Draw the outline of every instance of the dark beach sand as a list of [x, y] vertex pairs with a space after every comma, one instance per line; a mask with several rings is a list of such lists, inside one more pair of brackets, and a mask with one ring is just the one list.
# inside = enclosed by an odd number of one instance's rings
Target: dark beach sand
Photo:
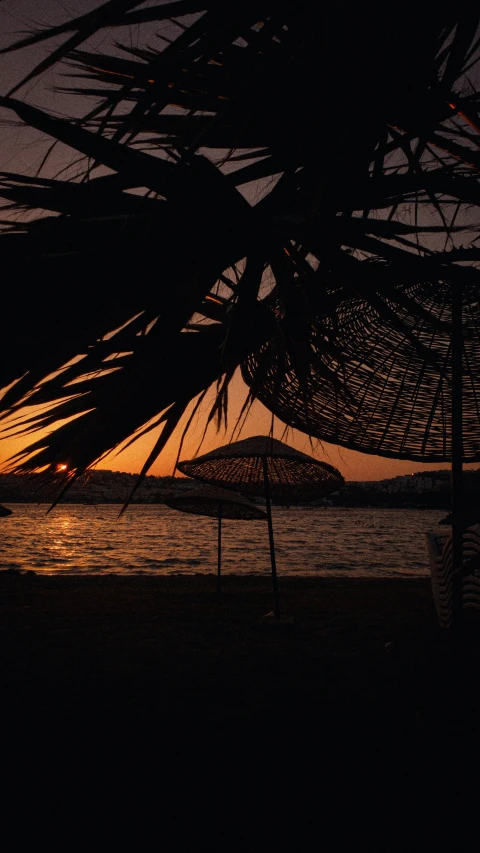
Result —
[[377, 808], [398, 786], [418, 810], [428, 788], [435, 784], [446, 798], [453, 777], [469, 750], [478, 719], [479, 644], [475, 625], [467, 625], [465, 638], [455, 644], [437, 626], [428, 579], [332, 579], [280, 578], [282, 609], [296, 617], [292, 628], [259, 627], [258, 621], [272, 606], [270, 578], [225, 577], [223, 603], [215, 601], [215, 577], [49, 577], [0, 574], [1, 661], [3, 757], [14, 764], [56, 767], [59, 779], [84, 778], [127, 780], [130, 787], [151, 778], [155, 790], [171, 789], [200, 802], [208, 790], [208, 811], [216, 809], [216, 796], [237, 804], [248, 791], [249, 812], [275, 790], [276, 806], [302, 802], [302, 807], [327, 812], [347, 798], [373, 797]]

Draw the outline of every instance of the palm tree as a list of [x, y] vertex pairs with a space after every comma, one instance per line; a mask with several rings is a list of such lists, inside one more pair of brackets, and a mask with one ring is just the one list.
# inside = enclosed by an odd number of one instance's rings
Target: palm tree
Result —
[[[21, 413], [26, 404], [42, 407], [21, 422], [26, 431], [54, 427], [48, 438], [33, 442], [13, 460], [17, 471], [51, 470], [68, 461], [67, 484], [115, 447], [142, 431], [163, 424], [161, 435], [143, 468], [146, 473], [193, 399], [218, 382], [212, 418], [226, 411], [228, 383], [240, 364], [255, 396], [290, 422], [315, 435], [319, 396], [312, 392], [312, 347], [323, 354], [315, 363], [315, 383], [323, 383], [336, 408], [348, 406], [352, 390], [342, 380], [343, 337], [338, 335], [339, 289], [355, 295], [387, 323], [401, 329], [421, 355], [423, 344], [405, 318], [412, 307], [408, 287], [467, 275], [477, 289], [479, 184], [479, 14], [470, 3], [424, 3], [421, 16], [409, 0], [393, 14], [382, 2], [315, 4], [290, 0], [230, 3], [184, 0], [148, 6], [128, 0], [108, 0], [91, 13], [16, 41], [7, 50], [20, 50], [55, 37], [60, 44], [21, 82], [25, 84], [59, 63], [66, 74], [62, 90], [83, 105], [86, 95], [95, 101], [80, 119], [54, 116], [16, 97], [20, 85], [0, 99], [0, 105], [22, 122], [77, 152], [77, 177], [1, 173], [0, 188], [7, 214], [0, 238], [1, 266], [14, 272], [4, 292], [0, 342], [0, 403], [4, 416]], [[141, 28], [141, 46], [132, 46], [131, 27]], [[99, 33], [106, 34], [101, 50], [91, 47]], [[65, 291], [73, 303], [65, 323]]]

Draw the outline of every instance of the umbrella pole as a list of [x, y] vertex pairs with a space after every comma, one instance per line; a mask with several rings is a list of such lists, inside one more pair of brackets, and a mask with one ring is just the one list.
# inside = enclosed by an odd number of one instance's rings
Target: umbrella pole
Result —
[[222, 521], [222, 503], [223, 502], [219, 501], [218, 506], [218, 552], [217, 575], [217, 594], [220, 599], [221, 593], [221, 543]]
[[278, 586], [276, 568], [276, 564], [274, 542], [269, 487], [267, 461], [264, 456], [263, 461], [264, 484], [266, 503], [267, 517], [269, 536], [270, 551], [271, 561], [272, 579], [274, 598], [274, 611], [275, 617], [278, 621], [280, 615], [279, 604]]
[[452, 287], [452, 377], [451, 400], [451, 447], [452, 453], [451, 476], [452, 541], [453, 601], [453, 628], [459, 628], [463, 620], [462, 589], [463, 545], [462, 517], [463, 513], [463, 470], [462, 466], [463, 452], [462, 393], [462, 293], [461, 286]]

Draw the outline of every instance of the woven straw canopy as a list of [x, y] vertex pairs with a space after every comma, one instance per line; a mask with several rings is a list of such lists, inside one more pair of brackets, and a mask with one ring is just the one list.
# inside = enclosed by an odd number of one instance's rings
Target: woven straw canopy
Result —
[[218, 518], [219, 514], [219, 507], [221, 503], [221, 518], [241, 520], [251, 520], [266, 519], [266, 514], [263, 509], [254, 505], [250, 501], [234, 492], [209, 486], [199, 486], [184, 494], [172, 496], [165, 500], [165, 504], [174, 509], [189, 513]]
[[[415, 461], [436, 462], [451, 459], [451, 374], [452, 286], [445, 282], [427, 283], [397, 289], [397, 295], [390, 299], [369, 296], [368, 300], [346, 288], [330, 291], [330, 299], [336, 303], [336, 322], [319, 317], [317, 325], [307, 333], [301, 370], [281, 341], [273, 340], [248, 359], [242, 369], [244, 379], [258, 398], [285, 423], [318, 438], [359, 451]], [[463, 462], [480, 461], [480, 286], [466, 276], [462, 286], [463, 368]]]
[[296, 450], [282, 442], [266, 436], [257, 436], [220, 447], [209, 453], [191, 460], [182, 462], [177, 466], [181, 472], [211, 484], [216, 484], [252, 495], [265, 495], [264, 466], [264, 459], [266, 463], [270, 496], [274, 499], [284, 499], [288, 501], [312, 500], [326, 496], [337, 490], [344, 483], [344, 479], [337, 469], [308, 455]]

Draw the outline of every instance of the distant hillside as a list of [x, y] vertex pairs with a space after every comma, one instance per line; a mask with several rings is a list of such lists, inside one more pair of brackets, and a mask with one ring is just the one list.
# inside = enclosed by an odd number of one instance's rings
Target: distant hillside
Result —
[[[79, 479], [66, 493], [61, 502], [90, 504], [109, 503], [122, 503], [127, 499], [138, 478], [138, 475], [104, 470], [91, 471]], [[50, 503], [54, 493], [41, 488], [39, 476], [22, 476], [11, 474], [0, 474], [0, 503], [25, 502]], [[184, 478], [146, 476], [133, 497], [133, 503], [161, 503], [169, 493], [192, 489], [193, 481]]]
[[[421, 472], [411, 475], [406, 475], [380, 481], [364, 482], [348, 482], [338, 491], [325, 499], [304, 504], [306, 506], [324, 505], [347, 506], [381, 506], [398, 507], [413, 506], [435, 508], [448, 510], [450, 505], [450, 471], [439, 470], [432, 472]], [[128, 497], [137, 480], [137, 475], [103, 470], [98, 470], [80, 478], [62, 498], [62, 502], [91, 504], [114, 503], [123, 503]], [[11, 474], [0, 474], [0, 504], [20, 502], [47, 503], [52, 502], [53, 494], [40, 490], [40, 478], [35, 476], [22, 476]], [[180, 478], [147, 476], [134, 495], [133, 503], [162, 503], [168, 494], [187, 491], [195, 487], [198, 483], [187, 478]], [[470, 504], [480, 504], [480, 470], [464, 472], [464, 478], [466, 500]]]
[[[335, 505], [355, 506], [415, 507], [448, 510], [450, 506], [450, 494], [451, 474], [447, 469], [427, 472], [420, 472], [410, 475], [404, 475], [380, 481], [346, 483], [344, 487], [331, 497], [330, 502]], [[480, 469], [464, 472], [464, 494], [467, 505], [480, 505]]]

